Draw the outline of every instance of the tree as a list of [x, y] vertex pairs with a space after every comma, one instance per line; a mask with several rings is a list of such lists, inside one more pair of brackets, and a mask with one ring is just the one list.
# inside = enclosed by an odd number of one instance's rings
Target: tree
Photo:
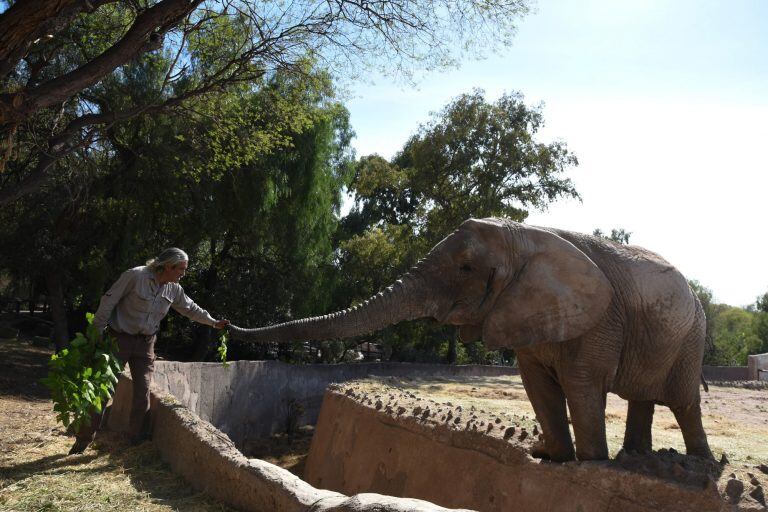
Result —
[[501, 216], [521, 221], [526, 218], [529, 208], [546, 208], [547, 204], [563, 196], [578, 197], [571, 180], [561, 175], [569, 168], [578, 165], [578, 161], [562, 142], [543, 144], [535, 140], [535, 135], [543, 124], [541, 106], [528, 107], [519, 93], [506, 94], [493, 103], [487, 102], [481, 89], [455, 99], [408, 141], [401, 152], [389, 163], [376, 156], [362, 159], [350, 189], [355, 193], [357, 204], [349, 218], [344, 220], [349, 225], [372, 225], [378, 222], [406, 224], [430, 245], [442, 238], [469, 217]]
[[622, 228], [617, 229], [615, 228], [611, 230], [611, 235], [609, 236], [605, 235], [599, 228], [594, 230], [592, 234], [596, 236], [611, 240], [619, 244], [628, 245], [632, 232], [627, 232]]
[[[171, 109], [178, 113], [190, 98], [219, 93], [234, 84], [247, 84], [280, 71], [303, 72], [301, 62], [307, 58], [319, 59], [323, 66], [352, 73], [366, 63], [400, 76], [408, 76], [414, 68], [425, 69], [452, 64], [462, 57], [467, 48], [496, 48], [510, 44], [516, 21], [528, 12], [526, 0], [491, 2], [484, 0], [442, 0], [435, 2], [375, 2], [298, 0], [287, 4], [280, 2], [177, 0], [132, 1], [108, 0], [66, 0], [57, 2], [29, 0], [0, 2], [0, 169], [5, 175], [0, 182], [0, 204], [6, 204], [42, 186], [48, 180], [58, 160], [81, 148], [93, 148], [106, 129], [132, 118]], [[158, 84], [148, 92], [121, 104], [106, 103], [99, 90], [106, 82], [122, 80], [126, 67], [137, 60], [151, 61], [159, 56], [166, 57]]]
[[738, 365], [745, 366], [747, 362], [747, 355], [758, 353], [762, 346], [762, 342], [757, 333], [757, 319], [756, 314], [737, 307], [724, 306], [718, 313], [714, 323], [714, 342], [718, 359], [718, 364], [732, 366]]
[[[248, 87], [233, 89], [208, 101], [190, 100], [190, 114], [180, 117], [159, 113], [151, 117], [135, 118], [109, 129], [93, 152], [81, 150], [62, 159], [61, 166], [71, 172], [54, 177], [55, 187], [34, 193], [0, 211], [0, 242], [15, 250], [0, 253], [0, 268], [9, 269], [14, 276], [44, 276], [49, 286], [55, 325], [65, 334], [56, 337], [60, 345], [67, 341], [67, 312], [93, 310], [105, 286], [114, 281], [122, 270], [141, 263], [162, 247], [174, 244], [186, 248], [193, 260], [185, 286], [197, 301], [234, 317], [264, 322], [307, 311], [308, 305], [328, 303], [330, 294], [326, 282], [333, 259], [332, 235], [335, 230], [342, 189], [348, 178], [350, 132], [345, 108], [334, 101], [330, 78], [307, 64], [304, 74], [279, 74], [261, 82], [258, 91]], [[147, 89], [156, 67], [137, 62], [131, 76], [103, 93], [116, 104]], [[195, 329], [186, 322], [168, 321], [170, 330], [185, 342], [194, 341], [204, 357], [210, 336], [207, 328]], [[54, 302], [55, 290], [62, 292]]]
[[713, 291], [694, 279], [688, 281], [692, 290], [697, 296], [702, 306], [706, 320], [706, 329], [705, 340], [706, 346], [704, 358], [704, 364], [717, 365], [718, 357], [717, 351], [714, 342], [714, 325], [715, 319], [718, 313], [718, 305], [713, 303]]
[[759, 311], [768, 313], [768, 291], [757, 298], [755, 304], [755, 308]]
[[[525, 220], [529, 208], [543, 208], [561, 196], [578, 197], [571, 181], [562, 174], [579, 162], [563, 142], [541, 143], [534, 139], [543, 122], [541, 107], [527, 107], [521, 94], [506, 94], [493, 103], [487, 102], [482, 91], [477, 90], [456, 98], [419, 130], [391, 162], [375, 155], [362, 158], [356, 167], [350, 189], [355, 195], [356, 203], [349, 215], [343, 219], [340, 249], [340, 268], [349, 288], [340, 288], [341, 295], [362, 301], [409, 268], [436, 243], [469, 217], [505, 216], [518, 221]], [[412, 323], [391, 328], [383, 335], [395, 355], [419, 348], [420, 357], [440, 357], [442, 344], [453, 338], [451, 328], [429, 324]], [[480, 358], [486, 357], [475, 350]]]

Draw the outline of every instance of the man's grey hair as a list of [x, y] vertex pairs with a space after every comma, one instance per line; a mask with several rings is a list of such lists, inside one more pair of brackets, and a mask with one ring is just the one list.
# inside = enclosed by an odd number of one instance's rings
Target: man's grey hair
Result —
[[166, 265], [174, 266], [181, 262], [187, 262], [189, 259], [187, 253], [178, 248], [172, 247], [164, 250], [157, 256], [147, 261], [146, 264], [153, 272], [159, 272], [163, 270]]

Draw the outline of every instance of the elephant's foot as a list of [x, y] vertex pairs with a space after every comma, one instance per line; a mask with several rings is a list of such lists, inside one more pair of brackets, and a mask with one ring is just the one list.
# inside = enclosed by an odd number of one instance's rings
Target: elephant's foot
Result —
[[535, 458], [546, 460], [550, 460], [549, 452], [546, 448], [545, 442], [543, 440], [539, 440], [532, 445], [531, 452], [531, 456]]
[[566, 462], [575, 460], [575, 453], [572, 445], [555, 448], [550, 448], [544, 440], [539, 440], [532, 445], [531, 454], [532, 457], [544, 460], [550, 460], [554, 462]]
[[703, 428], [701, 417], [700, 405], [698, 402], [686, 407], [674, 407], [672, 410], [676, 418], [682, 432], [686, 447], [686, 454], [691, 455], [698, 456], [703, 458], [714, 459], [709, 447], [706, 434]]
[[593, 460], [606, 460], [610, 457], [606, 446], [604, 450], [599, 447], [595, 447], [597, 448], [586, 450], [577, 450], [577, 456], [578, 460], [582, 461]]
[[640, 445], [640, 446], [632, 444], [625, 444], [621, 447], [623, 451], [628, 454], [638, 454], [643, 455], [652, 453], [652, 449], [650, 445]]
[[686, 454], [712, 460], [715, 460], [707, 442], [705, 438], [703, 444], [697, 444], [694, 446], [686, 446]]

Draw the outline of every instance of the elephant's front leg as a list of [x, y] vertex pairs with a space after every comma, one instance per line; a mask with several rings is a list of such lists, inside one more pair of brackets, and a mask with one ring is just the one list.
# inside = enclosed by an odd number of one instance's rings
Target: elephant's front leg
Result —
[[574, 450], [567, 419], [566, 402], [564, 393], [551, 369], [547, 368], [537, 361], [519, 357], [519, 365], [523, 383], [538, 420], [542, 427], [547, 455], [550, 460], [560, 462], [574, 460]]
[[608, 459], [608, 452], [606, 436], [605, 415], [606, 397], [607, 393], [602, 387], [589, 383], [568, 386], [566, 392], [576, 443], [576, 455], [579, 460], [603, 460]]
[[644, 401], [628, 400], [628, 407], [625, 434], [623, 445], [623, 449], [628, 452], [649, 453], [652, 451], [652, 427], [654, 411], [655, 406], [653, 401]]

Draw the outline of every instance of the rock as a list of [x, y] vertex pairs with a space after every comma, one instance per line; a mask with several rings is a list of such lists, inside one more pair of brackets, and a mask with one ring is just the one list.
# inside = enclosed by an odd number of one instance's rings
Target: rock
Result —
[[419, 406], [417, 406], [413, 411], [413, 415], [416, 416], [420, 415], [422, 412], [422, 408]]
[[380, 410], [383, 406], [381, 400], [377, 400], [376, 405], [375, 403], [375, 408], [376, 410]]
[[522, 429], [520, 435], [519, 434], [519, 439], [520, 441], [524, 441], [528, 436], [528, 431], [527, 433], [526, 429]]
[[504, 439], [506, 440], [512, 437], [515, 433], [515, 427], [513, 426], [508, 428], [507, 428], [504, 433]]
[[762, 486], [757, 485], [749, 494], [752, 498], [761, 504], [765, 507], [766, 503], [764, 493]]
[[534, 436], [538, 435], [539, 432], [538, 427], [537, 425], [534, 425], [532, 433]]
[[457, 416], [454, 420], [453, 422], [456, 424], [460, 423], [461, 421], [461, 417], [459, 416]]
[[741, 481], [736, 478], [730, 478], [726, 484], [725, 493], [731, 503], [735, 503], [739, 501], [742, 494], [744, 490], [744, 485]]
[[723, 453], [720, 460], [720, 465], [725, 465], [729, 464], [729, 460], [725, 452], [723, 452]]
[[768, 474], [768, 465], [766, 464], [761, 464], [757, 466], [754, 466], [759, 470], [765, 474]]
[[398, 416], [401, 415], [406, 412], [406, 409], [404, 407], [400, 406], [397, 410], [397, 414]]
[[502, 420], [500, 420], [502, 419], [497, 417], [495, 420], [496, 425], [497, 424], [501, 423]]

